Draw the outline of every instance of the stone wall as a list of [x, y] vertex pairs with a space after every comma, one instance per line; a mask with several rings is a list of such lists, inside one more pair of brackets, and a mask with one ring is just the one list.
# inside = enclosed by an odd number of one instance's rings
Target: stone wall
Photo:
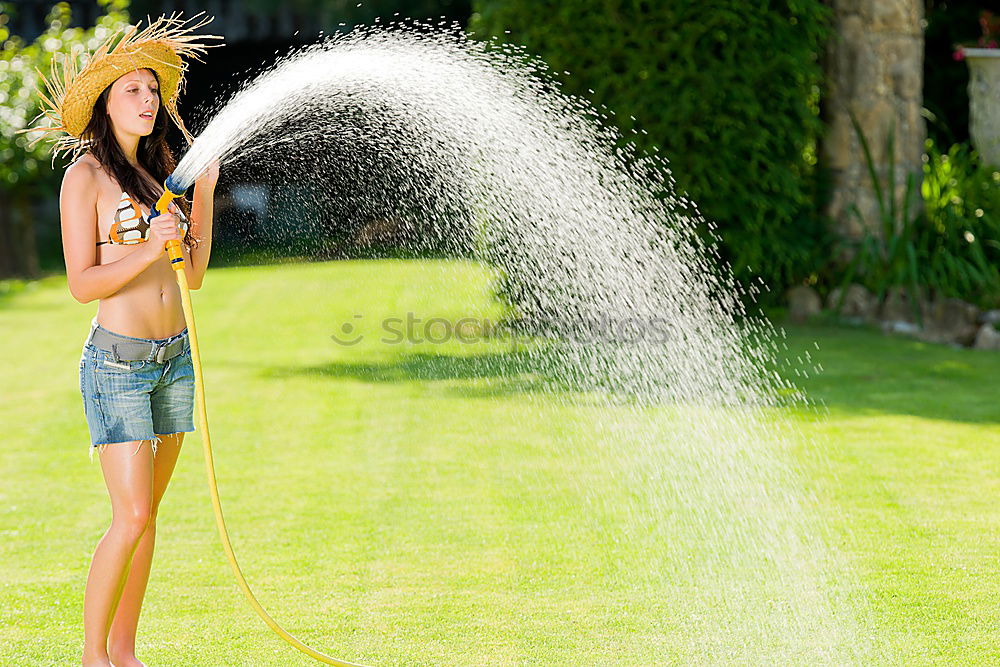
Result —
[[887, 177], [886, 139], [891, 126], [895, 124], [896, 197], [901, 203], [905, 191], [906, 175], [911, 172], [917, 177], [914, 205], [919, 203], [919, 181], [926, 128], [921, 114], [922, 100], [924, 39], [923, 0], [826, 0], [834, 11], [835, 33], [825, 55], [826, 85], [822, 113], [827, 129], [819, 157], [832, 175], [832, 192], [827, 211], [841, 236], [858, 238], [863, 230], [857, 217], [848, 211], [852, 203], [857, 204], [866, 227], [874, 231], [879, 228], [878, 206], [861, 146], [848, 114], [853, 111], [867, 139], [884, 185]]

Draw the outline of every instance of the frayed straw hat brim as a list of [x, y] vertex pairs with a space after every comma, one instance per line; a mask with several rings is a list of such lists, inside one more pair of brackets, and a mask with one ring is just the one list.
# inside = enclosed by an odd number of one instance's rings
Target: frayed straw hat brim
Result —
[[154, 42], [143, 45], [142, 49], [132, 53], [120, 53], [107, 56], [101, 61], [100, 66], [79, 77], [67, 92], [62, 108], [63, 124], [69, 134], [79, 138], [91, 120], [95, 102], [104, 90], [122, 76], [137, 69], [149, 68], [155, 72], [159, 81], [161, 102], [168, 108], [176, 105], [183, 64], [181, 58], [164, 43]]
[[212, 21], [212, 16], [196, 21], [204, 12], [182, 21], [179, 14], [158, 17], [139, 32], [137, 26], [129, 25], [114, 33], [91, 54], [79, 58], [74, 54], [59, 53], [53, 57], [49, 76], [38, 73], [47, 90], [38, 93], [42, 102], [42, 115], [48, 119], [49, 125], [27, 128], [19, 132], [41, 132], [31, 145], [46, 137], [55, 143], [54, 152], [73, 152], [75, 157], [85, 146], [83, 135], [90, 122], [96, 100], [106, 88], [123, 75], [147, 67], [155, 72], [159, 81], [161, 102], [169, 116], [182, 132], [189, 143], [193, 141], [177, 110], [178, 99], [184, 88], [187, 57], [197, 59], [207, 49], [221, 44], [207, 44], [200, 40], [223, 38], [215, 35], [196, 35], [192, 32]]

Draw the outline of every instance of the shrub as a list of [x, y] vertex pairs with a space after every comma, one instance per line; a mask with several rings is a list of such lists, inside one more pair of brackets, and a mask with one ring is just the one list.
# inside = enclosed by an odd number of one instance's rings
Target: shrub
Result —
[[829, 33], [830, 12], [820, 0], [783, 0], [749, 10], [743, 0], [667, 0], [642, 2], [634, 0], [475, 0], [470, 28], [478, 37], [514, 41], [544, 59], [568, 92], [613, 109], [612, 122], [640, 148], [650, 152], [655, 145], [669, 158], [673, 175], [684, 194], [696, 202], [704, 217], [715, 222], [723, 242], [722, 253], [743, 282], [760, 275], [773, 289], [804, 281], [829, 253], [828, 238], [814, 203], [815, 143], [822, 128], [817, 112], [821, 69], [817, 59]]
[[[889, 160], [885, 185], [879, 178], [872, 159], [869, 145], [856, 120], [852, 117], [865, 157], [869, 175], [879, 204], [878, 229], [867, 228], [860, 239], [842, 241], [853, 257], [840, 275], [841, 288], [856, 281], [873, 291], [880, 300], [891, 287], [906, 287], [916, 318], [920, 321], [918, 304], [921, 297], [954, 297], [989, 309], [1000, 304], [1000, 172], [981, 162], [976, 153], [965, 144], [955, 144], [943, 155], [931, 139], [926, 140], [921, 191], [923, 211], [911, 213], [916, 193], [916, 180], [913, 174], [908, 175], [906, 191], [902, 201], [896, 201], [894, 190], [886, 184], [895, 182], [895, 164]], [[889, 130], [885, 154], [893, 156], [894, 133]]]
[[920, 249], [924, 257], [921, 269], [924, 282], [940, 291], [943, 295], [960, 298], [986, 308], [1000, 306], [1000, 171], [983, 163], [974, 150], [964, 143], [954, 144], [943, 154], [931, 139], [927, 139], [921, 191], [928, 223], [922, 227]]

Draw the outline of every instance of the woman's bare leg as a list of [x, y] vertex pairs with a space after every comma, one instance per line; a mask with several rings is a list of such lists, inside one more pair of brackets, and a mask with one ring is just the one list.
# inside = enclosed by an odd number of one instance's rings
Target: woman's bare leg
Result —
[[110, 626], [124, 586], [130, 562], [150, 519], [153, 493], [153, 466], [151, 445], [136, 441], [107, 446], [99, 454], [104, 477], [112, 503], [112, 523], [97, 545], [89, 571], [84, 598], [84, 646], [82, 660], [84, 666], [107, 667], [111, 665], [106, 646]]
[[115, 667], [145, 667], [135, 656], [135, 641], [141, 607], [150, 572], [154, 548], [157, 511], [177, 462], [184, 433], [162, 435], [153, 460], [153, 488], [150, 520], [134, 554], [123, 591], [112, 622], [108, 638], [108, 653]]

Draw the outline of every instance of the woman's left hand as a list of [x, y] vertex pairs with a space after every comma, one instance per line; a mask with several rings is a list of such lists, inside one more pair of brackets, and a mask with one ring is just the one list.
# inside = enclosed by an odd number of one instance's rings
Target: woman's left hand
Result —
[[217, 183], [219, 175], [220, 163], [219, 159], [213, 159], [209, 164], [205, 171], [200, 175], [196, 181], [196, 186], [204, 188], [214, 189]]

